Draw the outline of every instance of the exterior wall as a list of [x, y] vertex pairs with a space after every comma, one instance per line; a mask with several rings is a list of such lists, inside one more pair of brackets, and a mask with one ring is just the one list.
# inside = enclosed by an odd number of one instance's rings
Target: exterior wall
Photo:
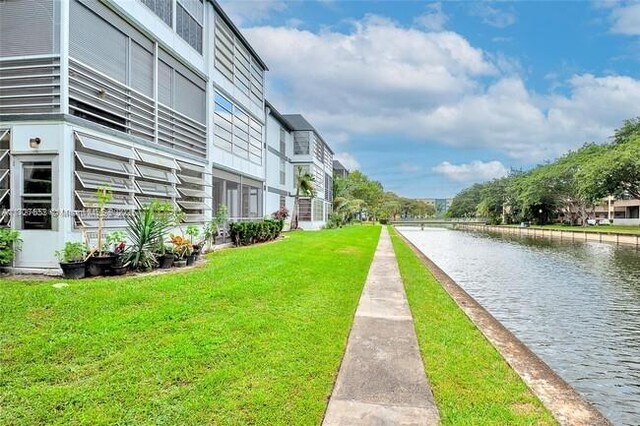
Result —
[[[293, 208], [294, 200], [294, 180], [295, 178], [293, 165], [291, 161], [291, 157], [293, 153], [293, 133], [285, 128], [285, 127], [267, 108], [266, 129], [266, 187], [265, 208], [267, 216], [279, 209], [281, 202], [280, 197], [284, 195], [286, 208], [291, 212]], [[285, 182], [283, 185], [280, 178], [282, 161], [284, 161]], [[285, 152], [281, 152], [280, 140], [281, 136], [281, 130], [284, 131], [284, 144]]]

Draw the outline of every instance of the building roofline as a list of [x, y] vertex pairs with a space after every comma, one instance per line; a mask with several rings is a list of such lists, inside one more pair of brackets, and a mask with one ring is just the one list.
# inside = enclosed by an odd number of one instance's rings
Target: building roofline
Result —
[[270, 114], [272, 114], [279, 122], [285, 126], [287, 130], [292, 131], [294, 130], [292, 125], [283, 116], [269, 101], [265, 99], [265, 106], [269, 108]]
[[213, 4], [215, 10], [241, 41], [243, 44], [256, 59], [266, 72], [269, 70], [266, 64], [258, 54], [253, 48], [243, 35], [240, 30], [230, 18], [226, 13], [222, 7], [217, 0], [207, 0]]
[[296, 127], [292, 122], [293, 131], [313, 131], [317, 136], [324, 144], [327, 149], [332, 153], [330, 154], [336, 154], [329, 145], [324, 139], [318, 130], [301, 114], [284, 114], [283, 117], [288, 120], [288, 117], [301, 117], [306, 125], [300, 127]]

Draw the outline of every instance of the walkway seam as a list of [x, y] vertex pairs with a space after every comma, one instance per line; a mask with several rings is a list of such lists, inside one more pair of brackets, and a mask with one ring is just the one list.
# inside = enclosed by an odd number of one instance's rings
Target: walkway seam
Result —
[[412, 315], [409, 307], [394, 250], [387, 229], [383, 226], [378, 245], [360, 298], [342, 362], [323, 422], [324, 426], [348, 425], [439, 425], [439, 415], [421, 358]]

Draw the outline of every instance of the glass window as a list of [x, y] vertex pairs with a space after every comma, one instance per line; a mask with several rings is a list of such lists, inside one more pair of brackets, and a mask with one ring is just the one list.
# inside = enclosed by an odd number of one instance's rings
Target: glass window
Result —
[[229, 215], [230, 218], [237, 218], [241, 217], [239, 209], [240, 205], [240, 191], [239, 184], [235, 182], [226, 181], [226, 197], [225, 197]]
[[279, 144], [280, 152], [282, 155], [286, 155], [286, 140], [285, 138], [286, 134], [284, 128], [280, 128], [280, 137]]
[[22, 217], [22, 229], [29, 230], [48, 230], [52, 229], [52, 223], [50, 211], [52, 206], [52, 163], [50, 162], [27, 162], [23, 163], [22, 207], [24, 211]]
[[280, 159], [280, 182], [278, 182], [282, 185], [285, 185], [286, 183], [286, 163], [284, 159]]

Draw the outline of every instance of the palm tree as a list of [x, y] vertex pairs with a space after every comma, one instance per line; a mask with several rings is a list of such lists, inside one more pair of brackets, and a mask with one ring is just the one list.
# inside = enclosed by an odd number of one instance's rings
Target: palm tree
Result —
[[314, 184], [314, 178], [308, 171], [301, 167], [298, 166], [295, 180], [296, 186], [296, 191], [291, 219], [290, 228], [292, 230], [298, 228], [298, 213], [299, 199], [301, 195], [313, 197], [315, 195]]

